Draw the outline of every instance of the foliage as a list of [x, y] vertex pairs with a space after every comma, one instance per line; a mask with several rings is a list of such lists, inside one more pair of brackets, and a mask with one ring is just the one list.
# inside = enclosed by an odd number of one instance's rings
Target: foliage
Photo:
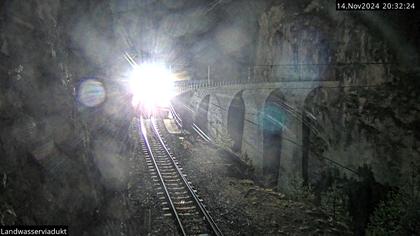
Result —
[[397, 191], [393, 191], [389, 193], [387, 199], [381, 202], [370, 218], [370, 223], [367, 228], [368, 235], [414, 235], [420, 231], [420, 176], [418, 171], [419, 167], [412, 166], [415, 174], [411, 175], [406, 185], [401, 188]]
[[332, 217], [333, 221], [336, 223], [343, 223], [347, 224], [351, 222], [351, 219], [348, 210], [347, 204], [349, 200], [347, 195], [341, 186], [338, 185], [334, 182], [325, 192], [321, 193], [321, 207], [328, 215]]
[[242, 154], [241, 153], [241, 158], [247, 165], [246, 169], [245, 170], [245, 176], [253, 176], [255, 171], [255, 167], [254, 167], [252, 159], [249, 158], [247, 152], [246, 152]]
[[301, 201], [313, 203], [315, 199], [314, 191], [312, 186], [308, 184], [309, 185], [304, 184], [304, 180], [295, 176], [294, 176], [291, 178], [291, 182], [290, 187], [291, 185], [290, 193], [292, 198], [296, 200]]
[[369, 234], [374, 235], [390, 235], [395, 234], [401, 231], [400, 218], [403, 213], [404, 203], [403, 205], [402, 195], [397, 192], [391, 192], [388, 197], [387, 201], [382, 201], [377, 208], [373, 214], [370, 219], [371, 223], [368, 226], [367, 230]]

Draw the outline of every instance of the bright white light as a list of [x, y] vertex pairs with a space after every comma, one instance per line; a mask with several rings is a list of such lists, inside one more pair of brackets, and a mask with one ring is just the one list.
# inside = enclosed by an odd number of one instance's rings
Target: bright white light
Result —
[[151, 64], [147, 63], [135, 67], [131, 73], [130, 78], [130, 88], [133, 95], [132, 105], [137, 106], [141, 103], [146, 109], [150, 110], [157, 107], [168, 107], [171, 99], [174, 95], [174, 91], [173, 86], [174, 77], [170, 71], [166, 69], [163, 65], [155, 64]]

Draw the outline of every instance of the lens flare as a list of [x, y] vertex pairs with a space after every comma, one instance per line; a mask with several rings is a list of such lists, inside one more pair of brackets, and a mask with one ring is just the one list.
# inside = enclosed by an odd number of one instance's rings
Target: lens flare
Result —
[[81, 103], [88, 107], [94, 107], [99, 105], [103, 103], [106, 97], [106, 92], [104, 87], [102, 83], [99, 81], [95, 79], [87, 79], [80, 84], [78, 92], [78, 98]]
[[158, 64], [142, 64], [135, 67], [131, 73], [129, 83], [131, 92], [133, 96], [132, 103], [133, 106], [137, 106], [141, 104], [147, 109], [153, 109], [159, 107], [169, 107], [170, 101], [174, 95], [174, 91], [173, 87], [174, 77], [171, 72], [162, 65]]

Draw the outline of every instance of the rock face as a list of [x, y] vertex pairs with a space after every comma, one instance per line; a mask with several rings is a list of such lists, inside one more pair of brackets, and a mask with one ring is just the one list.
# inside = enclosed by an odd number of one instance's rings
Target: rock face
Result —
[[[375, 36], [369, 28], [361, 24], [352, 17], [343, 13], [338, 13], [329, 8], [335, 5], [325, 4], [325, 8], [316, 8], [315, 1], [307, 5], [301, 3], [296, 10], [291, 6], [283, 4], [275, 5], [262, 15], [259, 24], [260, 28], [256, 61], [256, 65], [268, 65], [274, 67], [269, 69], [263, 68], [256, 70], [256, 77], [267, 77], [274, 80], [282, 79], [291, 80], [343, 80], [346, 84], [355, 83], [359, 84], [381, 82], [389, 78], [383, 65], [370, 65], [374, 63], [390, 62], [389, 50], [384, 41]], [[365, 66], [366, 62], [371, 64]]]
[[[295, 6], [280, 2], [274, 5], [261, 16], [259, 23], [260, 29], [256, 57], [256, 65], [273, 65], [268, 68], [260, 67], [253, 71], [256, 79], [281, 80], [337, 80], [340, 84], [340, 89], [320, 88], [313, 90], [305, 100], [302, 117], [304, 124], [304, 149], [309, 149], [303, 158], [307, 163], [303, 170], [311, 182], [318, 182], [320, 173], [331, 167], [339, 168], [342, 174], [354, 177], [352, 171], [365, 164], [371, 167], [378, 181], [394, 185], [404, 183], [411, 172], [413, 163], [418, 163], [420, 155], [418, 148], [419, 141], [418, 132], [419, 112], [418, 105], [420, 92], [417, 80], [418, 74], [415, 67], [403, 63], [408, 60], [417, 61], [417, 55], [414, 50], [409, 60], [395, 45], [397, 40], [401, 44], [408, 44], [415, 33], [409, 33], [390, 28], [384, 29], [387, 21], [377, 14], [369, 14], [352, 15], [334, 10], [335, 4], [320, 4], [320, 1], [298, 1]], [[347, 168], [343, 168], [333, 163], [337, 163]], [[393, 22], [398, 22], [396, 17]]]
[[156, 59], [172, 65], [173, 70], [183, 72], [181, 77], [186, 79], [201, 80], [207, 79], [208, 73], [208, 66], [210, 66], [209, 74], [212, 80], [223, 80], [227, 78], [241, 78], [247, 75], [249, 65], [253, 64], [257, 29], [257, 20], [270, 1], [266, 0], [253, 1], [249, 0], [207, 2], [209, 1], [146, 1], [112, 0], [112, 11], [115, 16], [114, 23], [116, 35], [123, 46], [139, 56], [139, 60]]
[[[96, 217], [106, 192], [120, 190], [124, 184], [124, 161], [119, 157], [125, 148], [125, 133], [114, 133], [128, 125], [127, 121], [130, 116], [123, 105], [126, 99], [113, 97], [118, 89], [107, 76], [106, 65], [110, 57], [106, 54], [112, 51], [113, 45], [107, 42], [113, 37], [109, 25], [112, 21], [107, 3], [96, 4], [92, 1], [75, 2], [71, 1], [1, 1], [0, 6], [0, 127], [1, 132], [0, 141], [0, 224], [59, 224], [70, 225], [72, 234], [79, 235], [88, 231]], [[82, 92], [80, 88], [88, 76], [93, 76], [103, 91], [96, 88]]]

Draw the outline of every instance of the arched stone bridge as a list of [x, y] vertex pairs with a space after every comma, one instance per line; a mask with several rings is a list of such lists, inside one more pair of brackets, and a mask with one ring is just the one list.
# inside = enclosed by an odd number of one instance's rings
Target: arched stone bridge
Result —
[[339, 81], [298, 81], [245, 83], [225, 82], [207, 83], [203, 82], [177, 84], [181, 94], [175, 103], [185, 120], [191, 119], [216, 142], [235, 152], [240, 156], [251, 161], [256, 170], [257, 175], [261, 177], [267, 185], [276, 186], [282, 191], [289, 192], [292, 179], [303, 180], [307, 179], [307, 161], [304, 156], [303, 131], [303, 121], [306, 115], [303, 111], [305, 100], [310, 92], [317, 88], [338, 89]]

